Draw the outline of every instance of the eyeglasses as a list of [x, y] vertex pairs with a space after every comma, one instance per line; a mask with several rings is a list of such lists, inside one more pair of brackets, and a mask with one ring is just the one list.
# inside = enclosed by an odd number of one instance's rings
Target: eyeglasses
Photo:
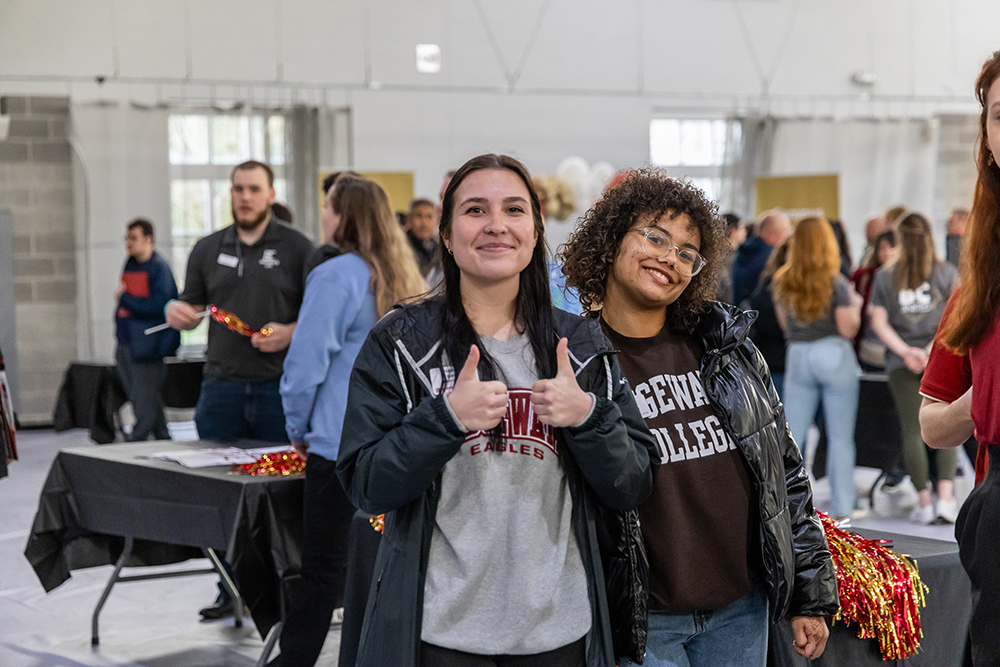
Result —
[[673, 251], [676, 255], [676, 269], [685, 276], [693, 276], [699, 273], [707, 261], [701, 254], [691, 248], [682, 248], [674, 244], [671, 237], [665, 233], [655, 228], [640, 228], [631, 230], [644, 235], [643, 250], [647, 256], [658, 261], [665, 261]]

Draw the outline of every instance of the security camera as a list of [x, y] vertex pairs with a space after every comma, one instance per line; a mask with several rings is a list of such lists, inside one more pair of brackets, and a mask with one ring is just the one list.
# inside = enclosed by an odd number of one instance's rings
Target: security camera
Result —
[[95, 79], [98, 85], [102, 85], [106, 82], [106, 77], [104, 76], [96, 76]]

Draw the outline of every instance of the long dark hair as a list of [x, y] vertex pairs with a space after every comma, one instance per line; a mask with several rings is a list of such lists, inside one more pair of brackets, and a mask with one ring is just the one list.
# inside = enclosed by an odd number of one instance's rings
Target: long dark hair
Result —
[[[521, 272], [518, 292], [515, 301], [515, 325], [518, 330], [527, 333], [535, 358], [539, 378], [551, 378], [556, 374], [555, 339], [551, 299], [549, 288], [545, 232], [538, 195], [529, 172], [521, 162], [507, 155], [485, 154], [469, 160], [456, 171], [444, 193], [439, 231], [439, 247], [443, 249], [452, 232], [456, 191], [465, 178], [474, 172], [486, 169], [511, 171], [519, 177], [529, 193], [532, 217], [537, 238], [530, 262]], [[457, 372], [465, 362], [472, 345], [478, 345], [481, 354], [478, 366], [480, 379], [485, 381], [497, 379], [499, 370], [484, 346], [465, 310], [460, 290], [461, 272], [452, 254], [442, 251], [443, 280], [441, 288], [443, 304], [443, 346]], [[502, 424], [491, 432], [491, 441], [497, 445], [502, 439]]]

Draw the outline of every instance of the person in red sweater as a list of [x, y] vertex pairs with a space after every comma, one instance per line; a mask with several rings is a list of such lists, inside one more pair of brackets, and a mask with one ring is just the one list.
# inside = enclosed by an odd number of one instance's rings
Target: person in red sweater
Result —
[[[1000, 403], [991, 399], [1000, 387], [1000, 366], [995, 362], [1000, 354], [1000, 274], [995, 270], [1000, 257], [1000, 171], [996, 158], [1000, 153], [1000, 51], [996, 51], [985, 64], [976, 82], [976, 95], [982, 107], [977, 152], [978, 177], [962, 260], [959, 289], [952, 299], [933, 346], [921, 385], [923, 400], [920, 410], [921, 434], [930, 447], [943, 448], [960, 446], [973, 432], [980, 443], [977, 480], [981, 479], [963, 506], [955, 524], [961, 560], [972, 583], [972, 613], [970, 629], [973, 665], [1000, 665], [1000, 637], [995, 630], [1000, 611], [1000, 541], [996, 528], [1000, 523]], [[983, 479], [984, 463], [989, 463]]]

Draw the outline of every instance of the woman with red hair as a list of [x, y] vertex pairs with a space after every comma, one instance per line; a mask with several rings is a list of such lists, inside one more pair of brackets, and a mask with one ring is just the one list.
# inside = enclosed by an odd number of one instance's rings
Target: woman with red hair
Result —
[[960, 272], [961, 286], [951, 301], [936, 338], [921, 385], [922, 402], [920, 416], [923, 439], [933, 448], [958, 447], [974, 432], [980, 444], [976, 476], [979, 483], [962, 507], [955, 525], [962, 563], [971, 579], [973, 608], [970, 629], [974, 665], [1000, 665], [1000, 636], [996, 632], [996, 619], [1000, 617], [1000, 542], [996, 528], [1000, 523], [1000, 403], [990, 400], [1000, 386], [1000, 329], [996, 328], [1000, 312], [1000, 274], [996, 270], [1000, 257], [1000, 167], [996, 164], [1000, 149], [1000, 51], [996, 51], [985, 64], [976, 82], [976, 95], [982, 107], [977, 152], [978, 176]]

